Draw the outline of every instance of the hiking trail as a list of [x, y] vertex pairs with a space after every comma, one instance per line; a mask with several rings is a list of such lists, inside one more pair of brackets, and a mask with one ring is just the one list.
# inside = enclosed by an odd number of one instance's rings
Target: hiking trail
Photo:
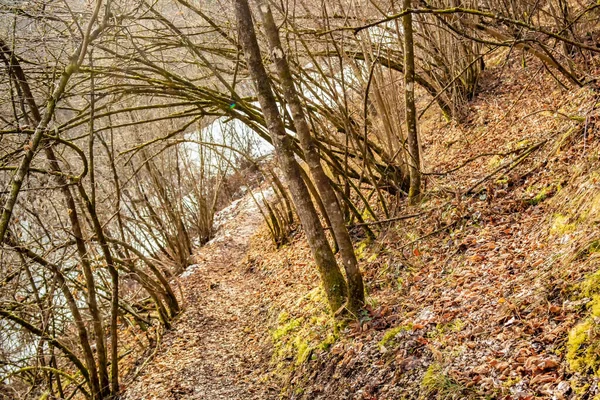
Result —
[[[227, 399], [264, 399], [275, 398], [278, 391], [261, 383], [262, 367], [269, 359], [268, 332], [265, 325], [260, 322], [265, 320], [267, 306], [261, 298], [261, 288], [264, 284], [260, 277], [247, 271], [243, 264], [250, 238], [264, 220], [252, 196], [247, 194], [217, 214], [215, 218], [216, 236], [207, 244], [197, 249], [194, 256], [195, 263], [177, 278], [183, 297], [184, 311], [174, 322], [171, 330], [165, 332], [155, 356], [126, 389], [124, 399], [128, 400]], [[264, 192], [265, 198], [272, 193]]]

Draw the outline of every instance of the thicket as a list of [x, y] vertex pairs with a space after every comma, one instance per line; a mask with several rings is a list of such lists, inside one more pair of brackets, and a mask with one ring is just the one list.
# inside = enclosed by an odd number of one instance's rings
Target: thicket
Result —
[[[274, 147], [280, 170], [258, 167], [275, 191], [277, 200], [262, 207], [276, 244], [284, 243], [297, 218], [305, 228], [333, 315], [354, 318], [364, 302], [362, 279], [347, 226], [358, 228], [356, 234], [374, 238], [378, 226], [394, 220], [404, 207], [403, 197], [416, 205], [427, 194], [421, 181], [453, 171], [430, 173], [421, 160], [419, 121], [425, 113], [461, 123], [469, 120], [469, 101], [477, 95], [479, 78], [490, 60], [517, 52], [538, 59], [561, 86], [582, 86], [594, 81], [600, 40], [595, 30], [600, 3], [587, 1], [538, 0], [407, 0], [260, 2], [248, 4], [246, 0], [192, 2], [187, 0], [62, 2], [38, 1], [0, 3], [0, 59], [2, 63], [0, 106], [0, 253], [0, 396], [7, 398], [74, 398], [107, 399], [117, 395], [126, 372], [119, 369], [122, 359], [141, 356], [141, 351], [121, 347], [125, 341], [139, 341], [141, 350], [154, 345], [160, 333], [182, 309], [173, 278], [190, 264], [193, 247], [211, 240], [214, 213], [237, 194], [241, 172]], [[533, 146], [513, 154], [516, 160], [538, 150]], [[461, 196], [477, 188], [466, 182]], [[333, 255], [341, 252], [341, 269]]]

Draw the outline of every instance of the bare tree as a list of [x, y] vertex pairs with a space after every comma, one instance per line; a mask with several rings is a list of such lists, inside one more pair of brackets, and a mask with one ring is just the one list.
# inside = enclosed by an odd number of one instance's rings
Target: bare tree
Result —
[[326, 174], [321, 164], [321, 158], [314, 143], [307, 120], [290, 71], [280, 39], [278, 30], [276, 25], [268, 2], [262, 1], [259, 7], [272, 58], [274, 60], [281, 83], [286, 101], [290, 108], [296, 132], [312, 177], [318, 189], [320, 196], [323, 200], [326, 212], [341, 253], [348, 283], [348, 307], [355, 315], [364, 303], [364, 288], [362, 278], [351, 240], [347, 230], [342, 212], [329, 178]]
[[335, 313], [342, 308], [346, 300], [347, 292], [346, 284], [331, 250], [306, 186], [302, 179], [298, 164], [294, 158], [290, 136], [285, 131], [271, 87], [270, 80], [264, 67], [254, 28], [250, 9], [246, 0], [235, 0], [235, 13], [238, 25], [239, 36], [250, 73], [256, 85], [257, 95], [270, 132], [280, 166], [290, 188], [299, 218], [302, 224], [312, 251], [331, 310]]

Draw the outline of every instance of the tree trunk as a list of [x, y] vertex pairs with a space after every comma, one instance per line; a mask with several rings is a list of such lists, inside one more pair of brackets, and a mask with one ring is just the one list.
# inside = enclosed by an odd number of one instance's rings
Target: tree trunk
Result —
[[260, 9], [263, 25], [269, 45], [272, 58], [275, 64], [283, 90], [285, 99], [290, 109], [294, 125], [311, 175], [323, 202], [327, 214], [329, 218], [334, 235], [339, 247], [346, 274], [348, 286], [348, 299], [347, 306], [354, 315], [364, 305], [364, 285], [354, 250], [337, 197], [321, 164], [321, 158], [317, 150], [301, 103], [294, 82], [280, 39], [279, 32], [267, 1], [261, 0]]
[[[420, 164], [419, 143], [418, 139], [414, 90], [415, 72], [414, 55], [412, 17], [412, 13], [408, 13], [402, 17], [402, 23], [404, 34], [404, 50], [405, 72], [404, 76], [405, 90], [405, 103], [408, 147], [409, 157], [410, 184], [408, 200], [410, 204], [415, 204], [420, 201], [421, 195], [421, 179]], [[411, 0], [403, 0], [403, 9], [411, 9]]]
[[263, 112], [274, 147], [278, 162], [287, 181], [300, 220], [305, 232], [322, 281], [323, 286], [332, 312], [336, 313], [344, 304], [346, 296], [346, 284], [332, 252], [307, 188], [301, 177], [299, 166], [294, 157], [293, 144], [290, 136], [286, 133], [271, 86], [271, 83], [263, 64], [250, 9], [247, 0], [235, 0], [235, 13], [238, 26], [238, 34], [247, 63], [250, 74], [254, 81], [256, 87], [258, 99]]
[[90, 258], [90, 253], [87, 248], [78, 215], [76, 202], [69, 188], [70, 186], [61, 169], [51, 143], [44, 150], [50, 166], [50, 170], [57, 173], [54, 178], [60, 188], [65, 200], [65, 204], [67, 208], [72, 231], [80, 260], [85, 280], [85, 284], [87, 289], [87, 302], [92, 320], [93, 330], [95, 335], [98, 364], [98, 373], [100, 381], [100, 389], [99, 398], [107, 397], [110, 393], [110, 389], [107, 366], [108, 366], [107, 357], [105, 335], [102, 317], [97, 301], [97, 297], [95, 280]]
[[112, 253], [106, 240], [102, 226], [98, 218], [95, 204], [88, 196], [82, 184], [78, 183], [78, 188], [81, 195], [92, 220], [93, 224], [93, 228], [103, 253], [111, 278], [112, 285], [111, 292], [111, 311], [110, 324], [111, 346], [110, 360], [111, 364], [110, 389], [113, 395], [117, 395], [119, 391], [118, 356], [118, 327], [119, 287], [119, 279], [118, 272], [115, 266]]

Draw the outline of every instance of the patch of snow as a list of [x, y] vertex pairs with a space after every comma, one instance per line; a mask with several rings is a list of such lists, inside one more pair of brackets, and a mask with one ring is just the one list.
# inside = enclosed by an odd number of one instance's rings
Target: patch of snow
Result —
[[215, 215], [214, 220], [213, 227], [216, 232], [215, 236], [206, 245], [210, 245], [224, 240], [232, 236], [232, 231], [224, 226], [240, 215], [247, 215], [259, 212], [259, 206], [257, 202], [262, 206], [264, 202], [269, 200], [275, 195], [272, 186], [267, 189], [254, 191], [237, 200], [233, 201], [231, 204], [220, 211]]
[[[262, 207], [265, 201], [272, 199], [275, 193], [272, 187], [262, 190], [257, 190], [250, 193], [246, 186], [242, 186], [240, 189], [247, 193], [241, 198], [234, 201], [229, 205], [214, 215], [213, 228], [216, 232], [214, 236], [205, 246], [209, 246], [223, 242], [239, 242], [251, 236], [254, 231], [263, 220], [259, 210], [259, 204]], [[194, 274], [199, 266], [195, 264], [187, 267], [180, 277], [185, 279]]]
[[238, 205], [244, 198], [239, 199], [235, 200], [228, 206], [216, 213], [213, 220], [213, 229], [218, 230], [223, 224], [231, 219], [230, 217], [236, 209]]
[[188, 266], [184, 272], [179, 276], [182, 278], [186, 278], [192, 275], [199, 266], [198, 264], [194, 264], [189, 266]]
[[426, 322], [432, 321], [435, 316], [435, 313], [430, 309], [428, 308], [426, 308], [422, 310], [417, 317], [416, 320]]

